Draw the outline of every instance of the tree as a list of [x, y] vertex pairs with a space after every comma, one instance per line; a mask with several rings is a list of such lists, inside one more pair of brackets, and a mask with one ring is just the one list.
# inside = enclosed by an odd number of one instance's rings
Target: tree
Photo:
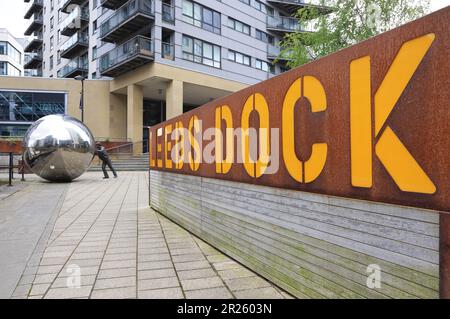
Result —
[[[316, 59], [357, 43], [422, 16], [429, 11], [429, 0], [333, 0], [326, 2], [327, 6], [333, 9], [327, 11], [319, 7], [308, 7], [300, 9], [295, 15], [304, 30], [311, 29], [317, 32], [297, 32], [286, 35], [281, 44], [281, 52], [280, 57], [286, 58], [289, 67], [295, 67]], [[321, 0], [321, 4], [325, 4], [325, 0]]]

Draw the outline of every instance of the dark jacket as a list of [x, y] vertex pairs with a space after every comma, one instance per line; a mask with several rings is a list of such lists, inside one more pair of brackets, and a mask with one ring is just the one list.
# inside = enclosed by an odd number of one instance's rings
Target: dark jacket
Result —
[[102, 145], [100, 148], [97, 148], [96, 153], [97, 156], [103, 161], [107, 161], [109, 160], [109, 156], [106, 150]]

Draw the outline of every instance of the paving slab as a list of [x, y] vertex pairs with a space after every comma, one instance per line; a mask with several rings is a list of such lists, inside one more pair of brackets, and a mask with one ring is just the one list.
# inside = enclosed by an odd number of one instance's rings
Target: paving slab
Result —
[[[28, 185], [0, 200], [0, 255], [9, 257], [12, 262], [0, 261], [0, 295], [7, 298], [60, 299], [70, 298], [77, 299], [130, 298], [169, 299], [188, 298], [192, 299], [263, 298], [290, 298], [291, 296], [182, 228], [148, 207], [148, 174], [144, 172], [122, 172], [118, 179], [104, 181], [98, 173], [89, 172], [72, 183], [55, 185], [38, 179], [31, 180]], [[14, 230], [20, 234], [33, 233], [30, 237], [16, 236]], [[15, 219], [7, 224], [12, 229], [6, 229], [2, 222]], [[36, 225], [25, 220], [29, 216]], [[15, 208], [16, 217], [9, 212]], [[46, 202], [39, 205], [36, 200]]]

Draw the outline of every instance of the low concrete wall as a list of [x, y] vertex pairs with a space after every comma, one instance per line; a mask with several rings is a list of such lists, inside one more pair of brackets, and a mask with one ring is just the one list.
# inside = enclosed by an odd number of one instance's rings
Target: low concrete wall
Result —
[[[439, 215], [429, 211], [301, 192], [151, 170], [150, 175], [150, 202], [152, 207], [209, 243], [299, 298], [439, 298]], [[373, 289], [367, 288], [367, 267], [374, 264], [381, 268], [381, 287]]]

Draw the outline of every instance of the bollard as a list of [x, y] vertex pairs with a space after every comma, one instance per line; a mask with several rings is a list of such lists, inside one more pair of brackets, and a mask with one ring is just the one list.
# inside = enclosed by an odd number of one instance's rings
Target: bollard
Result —
[[13, 175], [12, 169], [13, 171], [13, 155], [10, 151], [9, 156], [9, 182], [8, 186], [12, 186], [12, 180], [13, 176], [12, 173]]
[[24, 159], [24, 155], [22, 154], [21, 168], [21, 172], [22, 178], [21, 176], [21, 181], [25, 181], [24, 172], [25, 168]]

